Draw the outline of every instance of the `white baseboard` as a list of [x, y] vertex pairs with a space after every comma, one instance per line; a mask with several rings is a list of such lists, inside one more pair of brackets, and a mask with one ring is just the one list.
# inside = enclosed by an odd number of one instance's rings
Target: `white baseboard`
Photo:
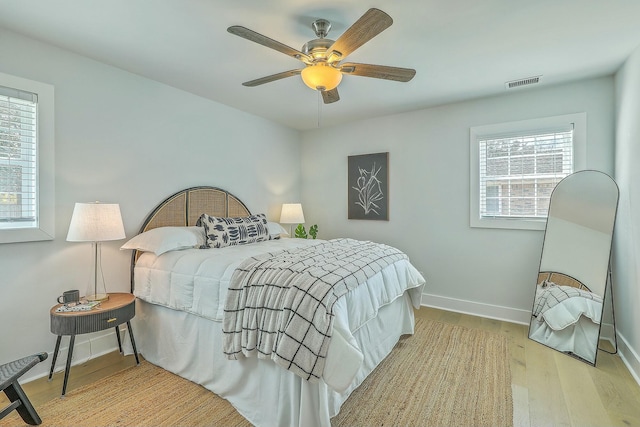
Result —
[[600, 339], [604, 339], [608, 341], [612, 344], [613, 347], [614, 343], [614, 328], [613, 324], [605, 323], [604, 322], [601, 324], [600, 335]]
[[635, 352], [633, 348], [629, 346], [628, 341], [619, 333], [617, 334], [618, 340], [618, 352], [621, 358], [635, 380], [640, 386], [640, 359], [639, 355]]
[[422, 298], [421, 305], [434, 308], [493, 319], [526, 325], [529, 325], [531, 315], [531, 311], [511, 308], [507, 307], [476, 302], [423, 293]]
[[[89, 360], [111, 352], [118, 349], [117, 339], [113, 328], [108, 329], [110, 330], [76, 336], [76, 339], [72, 356], [71, 367], [85, 363]], [[36, 365], [21, 378], [20, 383], [25, 383], [43, 377], [48, 376], [53, 356], [53, 352], [49, 352], [46, 360]], [[70, 338], [67, 336], [63, 336], [54, 371], [54, 376], [61, 372], [65, 369], [67, 358]], [[121, 336], [125, 337], [127, 335], [121, 332]], [[73, 368], [69, 374], [73, 376]], [[51, 340], [56, 340], [53, 336]]]

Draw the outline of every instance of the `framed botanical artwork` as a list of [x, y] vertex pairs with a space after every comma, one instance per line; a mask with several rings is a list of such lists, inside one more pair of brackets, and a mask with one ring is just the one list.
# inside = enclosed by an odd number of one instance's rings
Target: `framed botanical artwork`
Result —
[[348, 156], [348, 219], [383, 220], [388, 220], [389, 183], [388, 178], [388, 152]]

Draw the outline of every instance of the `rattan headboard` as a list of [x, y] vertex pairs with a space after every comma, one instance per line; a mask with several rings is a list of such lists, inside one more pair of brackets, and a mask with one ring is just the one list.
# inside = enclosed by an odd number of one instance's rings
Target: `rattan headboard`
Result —
[[[139, 233], [163, 226], [194, 226], [201, 214], [206, 213], [211, 216], [224, 217], [236, 217], [249, 216], [250, 212], [243, 202], [230, 193], [219, 188], [206, 186], [186, 188], [170, 196], [158, 205], [145, 219]], [[134, 250], [131, 259], [131, 290], [133, 293], [134, 283], [134, 268], [139, 255], [138, 251]]]
[[540, 272], [538, 276], [538, 285], [544, 281], [549, 281], [562, 286], [569, 286], [585, 290], [591, 292], [588, 287], [578, 280], [572, 277], [562, 273], [554, 272]]

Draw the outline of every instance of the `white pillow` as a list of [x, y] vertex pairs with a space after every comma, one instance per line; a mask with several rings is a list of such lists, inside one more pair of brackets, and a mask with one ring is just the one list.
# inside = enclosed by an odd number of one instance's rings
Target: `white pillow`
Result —
[[270, 236], [272, 239], [281, 235], [282, 234], [288, 235], [289, 234], [279, 223], [271, 222], [267, 222], [267, 226], [268, 232]]
[[168, 251], [192, 248], [198, 248], [205, 244], [205, 236], [203, 228], [194, 226], [186, 227], [174, 227], [169, 226], [155, 228], [134, 237], [127, 242], [120, 248], [121, 250], [132, 249], [143, 251], [153, 252], [158, 256]]

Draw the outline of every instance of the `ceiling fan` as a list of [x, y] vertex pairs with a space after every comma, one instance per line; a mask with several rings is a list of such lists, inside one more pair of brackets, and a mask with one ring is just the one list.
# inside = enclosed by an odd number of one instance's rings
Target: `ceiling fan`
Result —
[[297, 50], [277, 41], [242, 26], [232, 26], [227, 29], [230, 33], [278, 51], [301, 61], [305, 64], [304, 68], [291, 70], [260, 78], [243, 83], [244, 86], [253, 87], [288, 77], [300, 75], [307, 86], [315, 90], [321, 91], [324, 103], [328, 104], [340, 100], [337, 87], [341, 81], [343, 74], [406, 82], [410, 81], [417, 72], [413, 69], [358, 63], [343, 63], [344, 58], [387, 28], [392, 25], [393, 21], [389, 15], [379, 9], [371, 8], [362, 16], [335, 41], [326, 37], [331, 27], [330, 21], [323, 19], [318, 19], [312, 23], [312, 27], [316, 34], [317, 38], [304, 44], [301, 51]]

